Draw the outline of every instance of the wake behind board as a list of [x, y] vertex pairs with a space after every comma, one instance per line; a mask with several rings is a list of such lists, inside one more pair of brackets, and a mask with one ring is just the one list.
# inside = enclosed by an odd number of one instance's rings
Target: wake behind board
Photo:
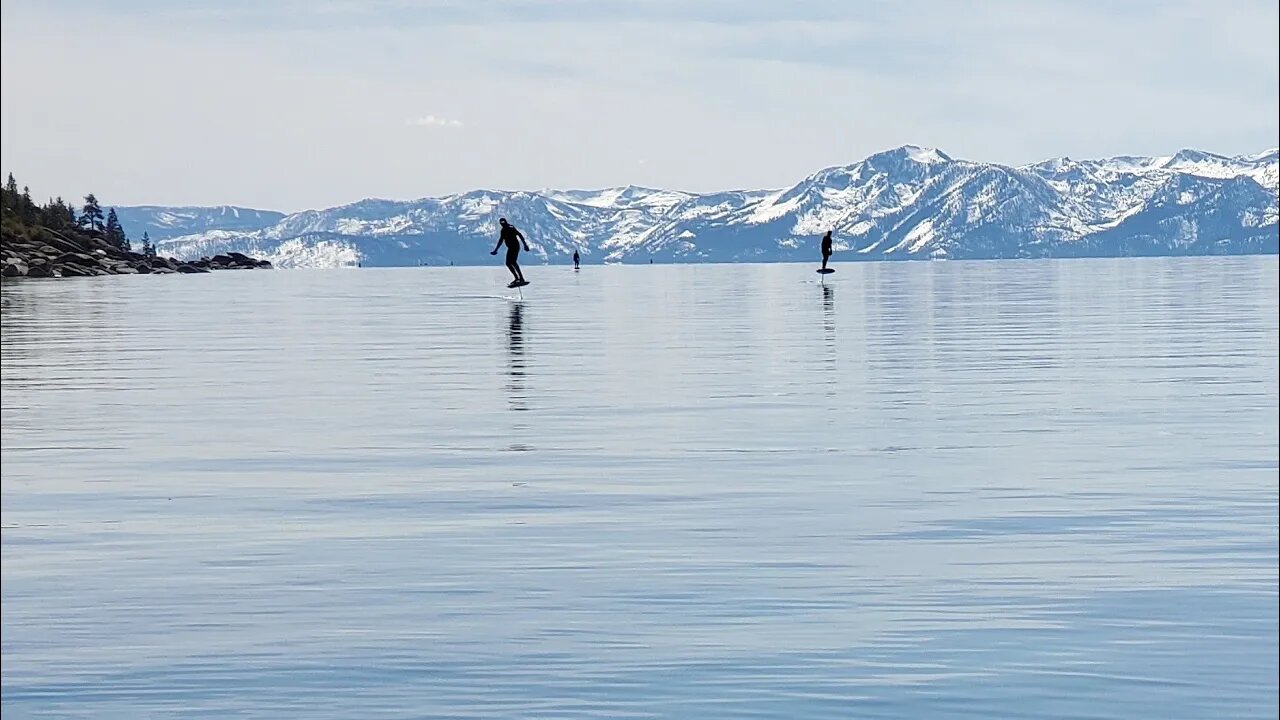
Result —
[[815, 271], [820, 274], [830, 274], [836, 271], [832, 268], [820, 268]]

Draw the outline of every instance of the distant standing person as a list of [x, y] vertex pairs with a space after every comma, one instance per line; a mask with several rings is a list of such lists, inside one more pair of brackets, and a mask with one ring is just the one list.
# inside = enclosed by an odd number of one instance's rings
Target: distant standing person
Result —
[[575, 249], [572, 257], [574, 265], [575, 270], [579, 269], [580, 263], [580, 257], [579, 252]]
[[828, 261], [833, 252], [832, 247], [832, 231], [828, 230], [824, 235], [821, 242], [822, 266], [823, 271], [827, 269]]
[[527, 283], [518, 264], [518, 255], [522, 244], [525, 251], [530, 251], [523, 235], [514, 226], [509, 224], [505, 218], [500, 218], [500, 236], [495, 248], [491, 251], [491, 255], [496, 255], [499, 248], [505, 243], [507, 248], [506, 261], [506, 267], [512, 272], [514, 279], [508, 286], [513, 288]]

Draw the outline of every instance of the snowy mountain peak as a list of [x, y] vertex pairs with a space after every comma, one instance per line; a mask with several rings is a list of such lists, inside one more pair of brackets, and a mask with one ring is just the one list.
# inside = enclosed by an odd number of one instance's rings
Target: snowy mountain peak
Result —
[[620, 208], [634, 206], [672, 205], [691, 196], [687, 193], [657, 189], [634, 185], [627, 185], [599, 190], [545, 190], [540, 192], [545, 196], [561, 201], [601, 208]]
[[1214, 162], [1230, 162], [1229, 158], [1221, 155], [1193, 149], [1185, 148], [1180, 150], [1172, 156], [1166, 164], [1166, 166], [1170, 166], [1185, 163]]
[[1272, 164], [1277, 163], [1280, 158], [1280, 148], [1272, 148], [1261, 152], [1237, 156], [1236, 160], [1249, 163], [1266, 164]]
[[953, 160], [950, 156], [936, 148], [929, 148], [912, 145], [905, 145], [898, 148], [898, 151], [902, 152], [910, 159], [915, 162], [923, 164], [932, 164], [950, 162]]
[[160, 240], [183, 235], [220, 229], [252, 231], [277, 223], [285, 217], [283, 213], [228, 205], [209, 207], [185, 206], [129, 206], [116, 208], [120, 222], [132, 238], [140, 238], [145, 231], [152, 240]]
[[902, 172], [919, 175], [931, 173], [954, 162], [948, 154], [932, 147], [921, 147], [917, 145], [902, 145], [889, 150], [884, 150], [846, 168], [855, 178], [870, 173], [887, 173], [894, 174]]
[[945, 153], [935, 148], [930, 148], [913, 145], [902, 145], [867, 157], [862, 164], [880, 167], [887, 167], [907, 163], [922, 165], [933, 165], [953, 162], [952, 158]]

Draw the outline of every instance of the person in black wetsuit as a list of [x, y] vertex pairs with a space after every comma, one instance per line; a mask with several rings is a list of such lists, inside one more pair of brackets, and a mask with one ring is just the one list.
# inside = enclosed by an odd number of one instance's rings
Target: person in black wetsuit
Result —
[[518, 255], [522, 244], [525, 251], [530, 251], [524, 237], [514, 226], [509, 224], [505, 218], [500, 218], [499, 222], [501, 227], [499, 240], [490, 255], [496, 255], [500, 246], [505, 243], [507, 248], [506, 261], [506, 266], [512, 273], [515, 279], [508, 287], [515, 287], [527, 283], [518, 264]]
[[823, 237], [821, 243], [822, 265], [822, 269], [826, 270], [829, 258], [832, 254], [832, 231], [828, 230]]
[[575, 270], [579, 269], [580, 259], [579, 252], [575, 249], [572, 257], [574, 265]]

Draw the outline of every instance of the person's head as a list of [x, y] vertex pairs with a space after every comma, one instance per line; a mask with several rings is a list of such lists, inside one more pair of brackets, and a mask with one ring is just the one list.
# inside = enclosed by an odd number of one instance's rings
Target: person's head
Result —
[[833, 231], [829, 230], [828, 230], [824, 236], [829, 238], [831, 236]]
[[504, 218], [499, 218], [499, 221], [500, 225], [505, 226], [508, 224], [507, 220]]

